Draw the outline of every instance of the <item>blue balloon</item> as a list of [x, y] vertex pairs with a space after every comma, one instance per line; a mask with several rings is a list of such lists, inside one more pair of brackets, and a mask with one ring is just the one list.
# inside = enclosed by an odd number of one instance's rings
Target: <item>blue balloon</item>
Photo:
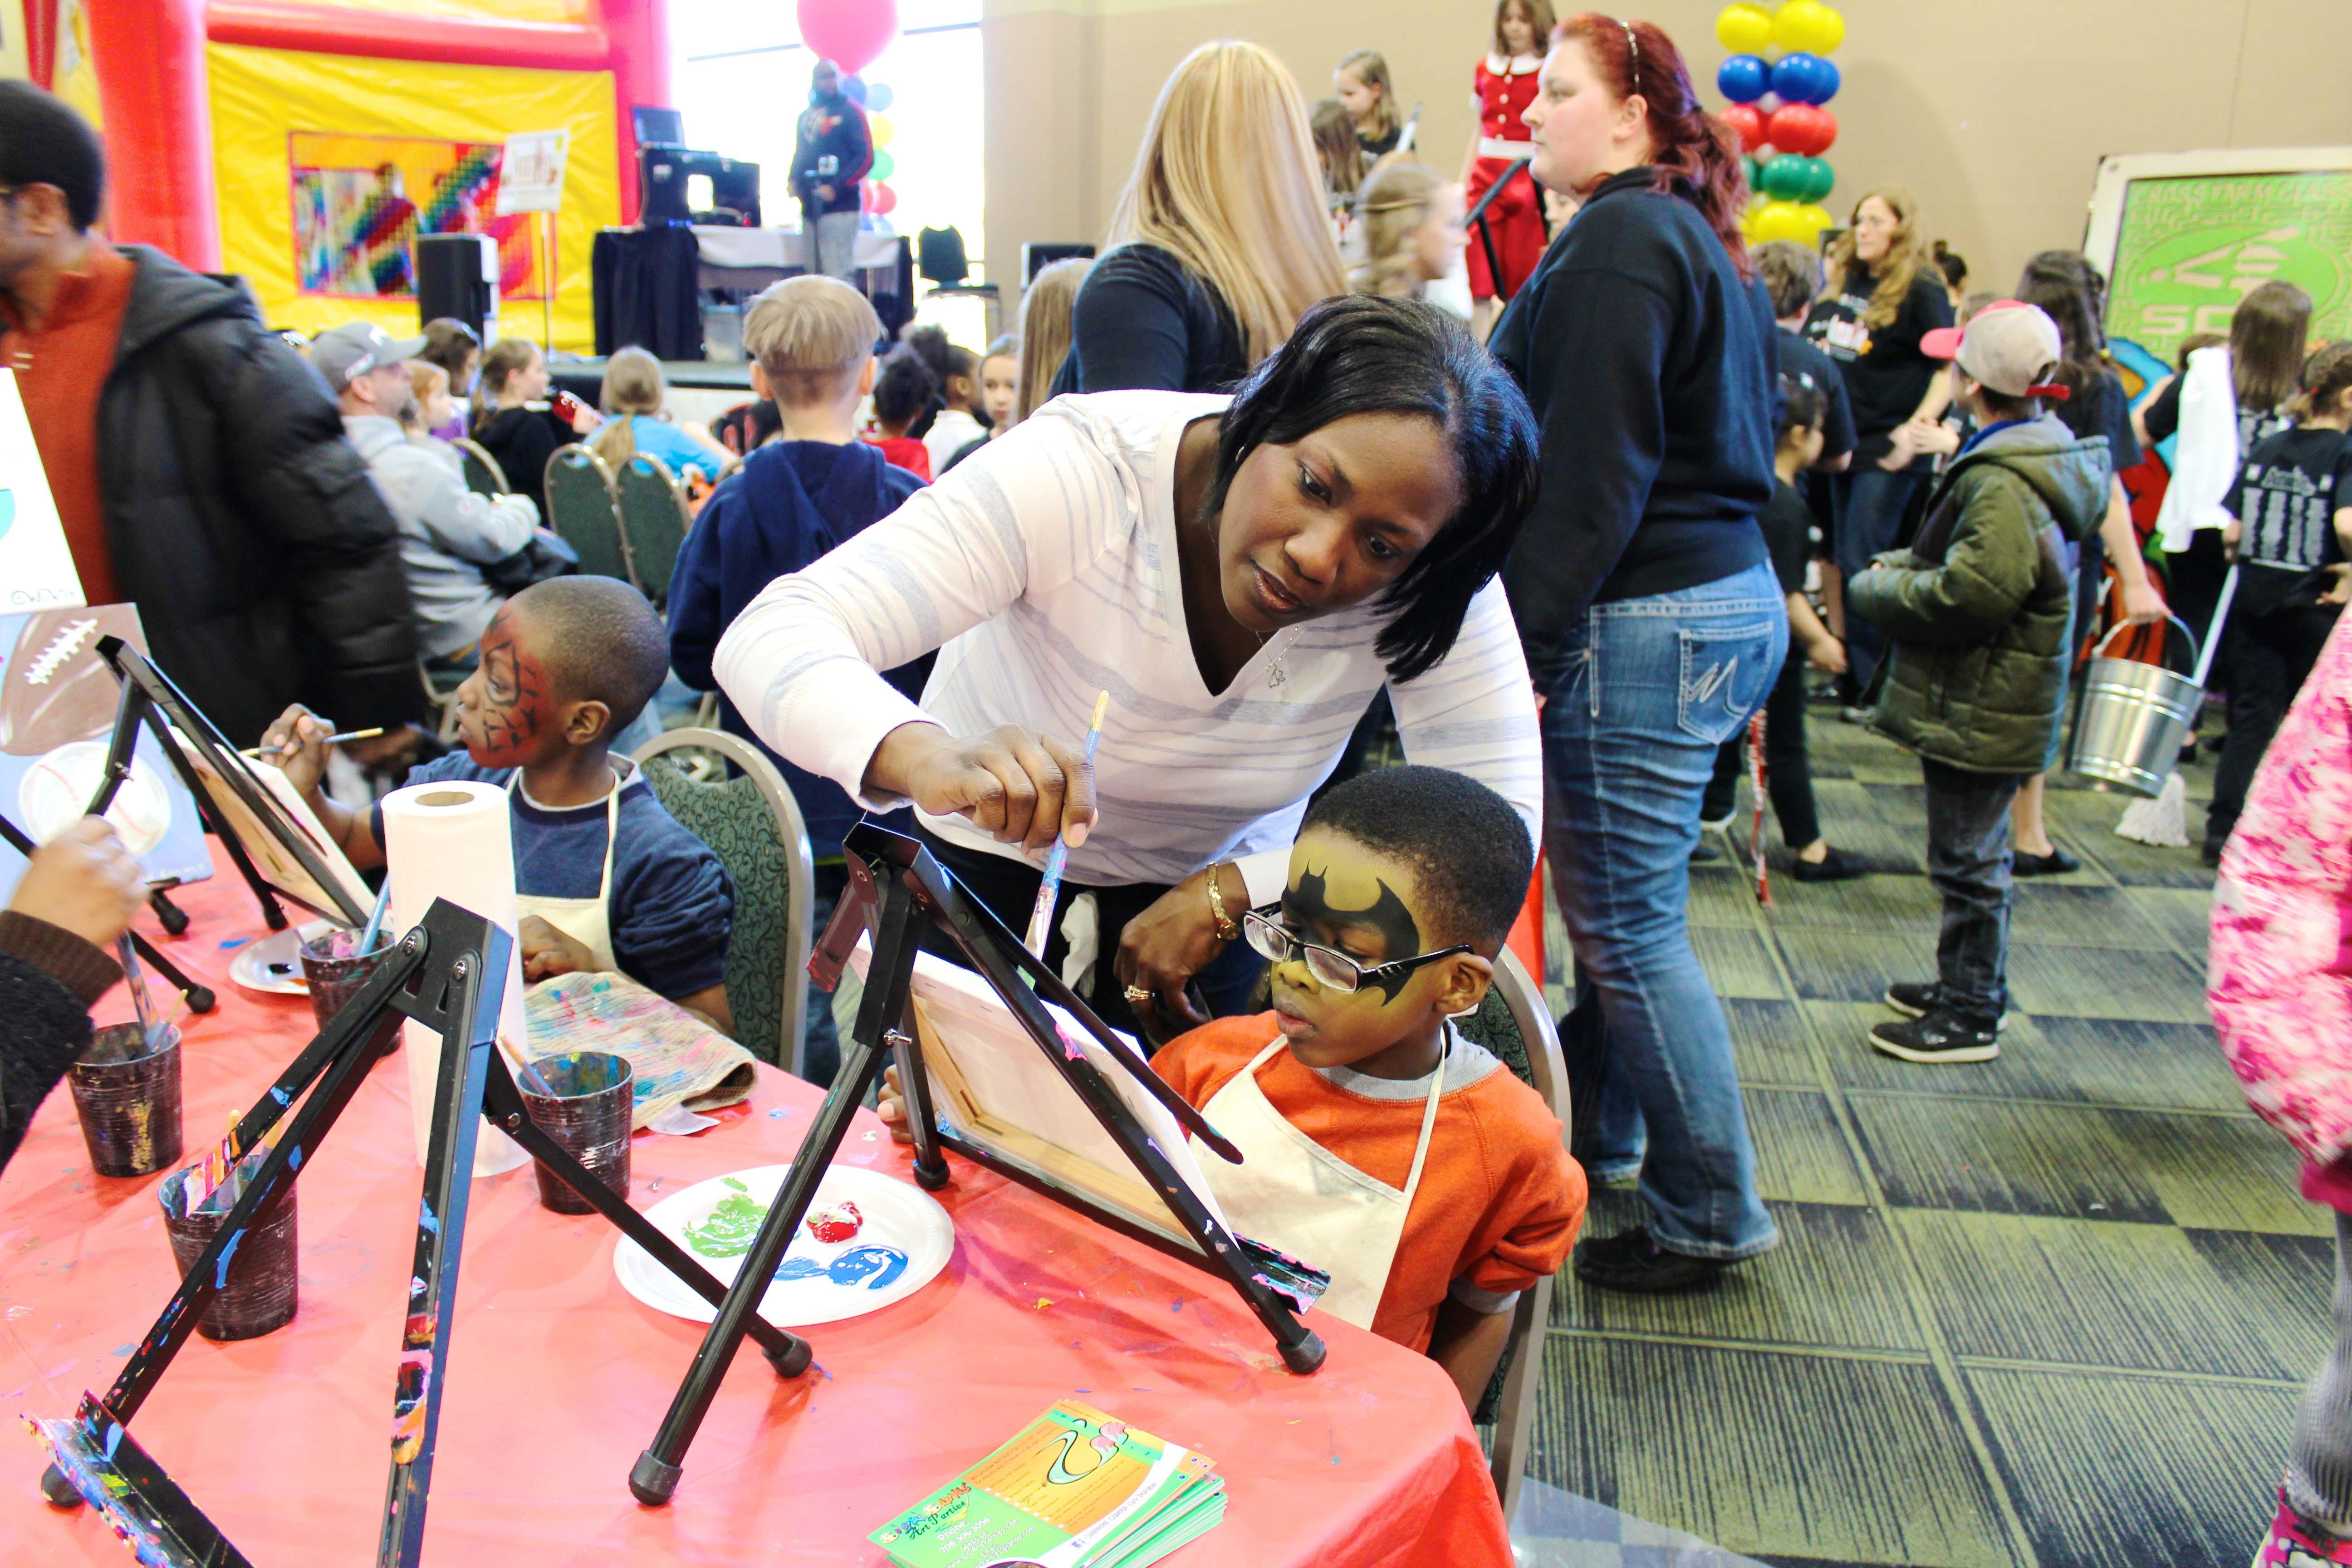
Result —
[[1834, 97], [1842, 85], [1841, 71], [1832, 60], [1823, 58], [1818, 59], [1819, 76], [1811, 102], [1817, 106], [1825, 104]]
[[864, 104], [871, 112], [881, 112], [888, 110], [896, 98], [891, 88], [885, 84], [875, 83], [867, 87]]
[[1798, 51], [1783, 55], [1770, 68], [1770, 88], [1786, 102], [1811, 103], [1811, 94], [1818, 79], [1816, 72], [1821, 62], [1818, 57], [1807, 52]]
[[852, 74], [842, 80], [841, 86], [845, 96], [860, 104], [867, 104], [869, 89], [861, 77]]
[[1718, 69], [1717, 85], [1727, 99], [1737, 103], [1754, 102], [1769, 89], [1770, 69], [1760, 57], [1750, 55], [1734, 55], [1726, 59]]

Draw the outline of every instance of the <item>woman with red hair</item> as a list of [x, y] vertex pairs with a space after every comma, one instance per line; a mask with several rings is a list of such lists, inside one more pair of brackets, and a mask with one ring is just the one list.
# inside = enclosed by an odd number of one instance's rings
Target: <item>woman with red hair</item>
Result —
[[1759, 1198], [1727, 1020], [1688, 940], [1688, 866], [1716, 748], [1744, 726], [1781, 668], [1789, 626], [1757, 517], [1773, 491], [1775, 320], [1738, 228], [1748, 191], [1731, 132], [1700, 108], [1680, 50], [1655, 25], [1581, 13], [1554, 30], [1534, 102], [1526, 110], [1537, 181], [1581, 206], [1497, 324], [1489, 346], [1524, 388], [1542, 431], [1542, 484], [1506, 580], [1544, 707], [1549, 856], [1577, 961], [1577, 1004], [1562, 1026], [1577, 1110], [1577, 1153], [1599, 1180], [1638, 1176], [1648, 1223], [1577, 1248], [1579, 1276], [1607, 1289], [1654, 1291], [1694, 1289], [1779, 1239]]

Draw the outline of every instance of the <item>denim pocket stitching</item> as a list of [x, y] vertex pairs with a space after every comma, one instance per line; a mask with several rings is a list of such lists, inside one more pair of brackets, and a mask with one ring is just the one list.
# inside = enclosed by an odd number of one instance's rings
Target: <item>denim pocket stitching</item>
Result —
[[[1732, 626], [1680, 629], [1677, 634], [1679, 662], [1677, 686], [1677, 725], [1686, 733], [1712, 744], [1719, 744], [1737, 731], [1741, 719], [1733, 719], [1717, 732], [1700, 727], [1692, 718], [1694, 648], [1702, 642], [1717, 647], [1756, 644], [1753, 661], [1758, 668], [1748, 679], [1760, 683], [1766, 673], [1762, 668], [1771, 644], [1772, 624], [1767, 621]], [[1727, 715], [1736, 711], [1743, 718], [1762, 700], [1761, 684], [1749, 692], [1744, 704], [1725, 703]], [[1737, 666], [1745, 646], [1730, 650], [1731, 668], [1725, 672], [1719, 690], [1739, 678]], [[1711, 700], [1714, 692], [1700, 700]]]

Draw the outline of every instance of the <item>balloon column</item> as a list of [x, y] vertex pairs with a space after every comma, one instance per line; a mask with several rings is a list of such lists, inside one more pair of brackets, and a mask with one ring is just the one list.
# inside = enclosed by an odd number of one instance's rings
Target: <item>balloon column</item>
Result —
[[[1825, 107], [1842, 85], [1839, 68], [1827, 58], [1843, 39], [1844, 25], [1840, 13], [1818, 0], [1787, 0], [1774, 8], [1748, 0], [1726, 6], [1716, 20], [1717, 39], [1731, 54], [1717, 69], [1717, 85], [1730, 103], [1720, 116], [1740, 138], [1753, 196], [1743, 227], [1750, 241], [1790, 240], [1812, 245], [1833, 220], [1821, 203], [1833, 186], [1833, 170], [1821, 156], [1837, 139], [1837, 120]], [[1765, 51], [1775, 48], [1779, 58], [1768, 59]]]
[[893, 212], [898, 199], [887, 182], [895, 172], [895, 158], [886, 150], [895, 135], [895, 128], [884, 112], [895, 100], [893, 90], [887, 85], [854, 75], [844, 81], [844, 92], [865, 108], [875, 155], [864, 186], [864, 211], [878, 217]]

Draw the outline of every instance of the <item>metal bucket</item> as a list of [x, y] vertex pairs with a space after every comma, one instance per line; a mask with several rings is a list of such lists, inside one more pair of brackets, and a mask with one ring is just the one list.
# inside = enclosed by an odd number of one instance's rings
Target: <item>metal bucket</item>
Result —
[[[2105, 647], [2129, 626], [2119, 625], [2105, 638], [2086, 671], [2083, 701], [2067, 763], [2068, 768], [2121, 792], [2155, 799], [2173, 771], [2203, 699], [2203, 689], [2193, 678], [2136, 660], [2104, 657]], [[2181, 630], [2195, 667], [2195, 636], [2177, 616], [2168, 618]]]

